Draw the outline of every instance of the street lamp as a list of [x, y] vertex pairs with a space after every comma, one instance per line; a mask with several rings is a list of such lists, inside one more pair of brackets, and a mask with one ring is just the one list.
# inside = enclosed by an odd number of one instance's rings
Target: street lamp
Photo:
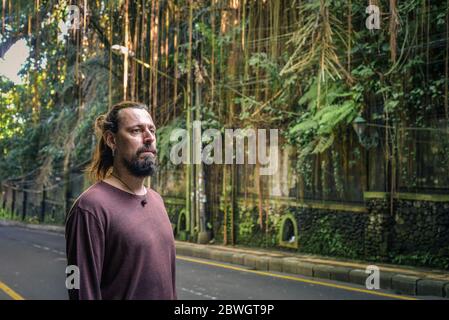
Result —
[[366, 120], [362, 117], [359, 114], [353, 122], [353, 127], [356, 132], [358, 137], [360, 137], [364, 132], [366, 128]]
[[368, 125], [366, 121], [363, 117], [359, 115], [354, 120], [352, 124], [354, 129], [356, 133], [360, 144], [367, 149], [377, 146], [379, 137], [377, 131], [373, 131], [375, 132], [373, 134], [367, 133], [367, 129], [366, 131]]
[[[153, 67], [149, 64], [135, 57], [134, 52], [130, 50], [126, 47], [118, 44], [111, 45], [111, 51], [116, 54], [121, 55], [125, 57], [131, 57], [135, 61], [146, 68], [153, 70], [160, 75], [169, 79], [176, 82], [175, 78]], [[183, 85], [179, 83], [179, 85], [183, 91], [183, 105], [187, 115], [186, 122], [187, 130], [187, 175], [190, 176], [191, 169], [190, 164], [191, 154], [191, 143], [190, 139], [191, 123], [190, 111], [188, 108], [187, 97], [187, 90]], [[189, 231], [191, 218], [190, 219], [191, 201], [190, 194], [191, 192], [190, 179], [187, 179], [186, 194], [186, 218], [188, 222], [186, 231]]]

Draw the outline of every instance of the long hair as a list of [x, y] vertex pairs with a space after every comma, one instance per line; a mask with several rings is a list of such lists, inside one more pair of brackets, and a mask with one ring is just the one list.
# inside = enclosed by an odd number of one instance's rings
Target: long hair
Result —
[[106, 132], [110, 131], [113, 133], [117, 133], [119, 129], [119, 111], [126, 108], [134, 108], [148, 110], [146, 105], [138, 102], [128, 101], [123, 101], [113, 106], [106, 114], [101, 115], [95, 120], [94, 127], [97, 139], [97, 144], [91, 162], [85, 170], [92, 181], [96, 182], [102, 180], [107, 177], [108, 173], [113, 165], [113, 154], [111, 148], [107, 145], [104, 137]]

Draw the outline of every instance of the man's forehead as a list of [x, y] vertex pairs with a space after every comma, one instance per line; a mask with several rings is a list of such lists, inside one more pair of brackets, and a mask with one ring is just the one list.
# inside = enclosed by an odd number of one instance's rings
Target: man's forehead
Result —
[[154, 125], [154, 123], [148, 111], [144, 109], [132, 108], [126, 108], [119, 111], [119, 120], [123, 126], [130, 126], [136, 124], [147, 124]]

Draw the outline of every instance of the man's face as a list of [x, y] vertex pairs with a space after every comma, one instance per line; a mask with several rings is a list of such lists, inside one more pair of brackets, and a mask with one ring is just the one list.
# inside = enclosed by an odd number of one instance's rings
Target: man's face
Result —
[[115, 136], [116, 147], [115, 154], [118, 161], [121, 161], [131, 174], [138, 177], [144, 177], [149, 176], [155, 173], [157, 160], [156, 139], [156, 129], [153, 121], [150, 115], [146, 110], [134, 108], [127, 108], [119, 111], [118, 117], [119, 119], [119, 129]]

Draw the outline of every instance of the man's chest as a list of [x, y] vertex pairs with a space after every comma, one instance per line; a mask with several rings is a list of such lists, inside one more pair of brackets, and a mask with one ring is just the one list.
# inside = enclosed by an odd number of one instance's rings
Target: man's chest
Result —
[[171, 229], [171, 225], [165, 212], [156, 212], [149, 210], [141, 210], [132, 212], [125, 212], [119, 215], [114, 216], [110, 221], [108, 228], [106, 240], [106, 244], [110, 251], [119, 250], [125, 254], [128, 252], [144, 251], [148, 250], [153, 251], [164, 250], [173, 243], [173, 235]]

